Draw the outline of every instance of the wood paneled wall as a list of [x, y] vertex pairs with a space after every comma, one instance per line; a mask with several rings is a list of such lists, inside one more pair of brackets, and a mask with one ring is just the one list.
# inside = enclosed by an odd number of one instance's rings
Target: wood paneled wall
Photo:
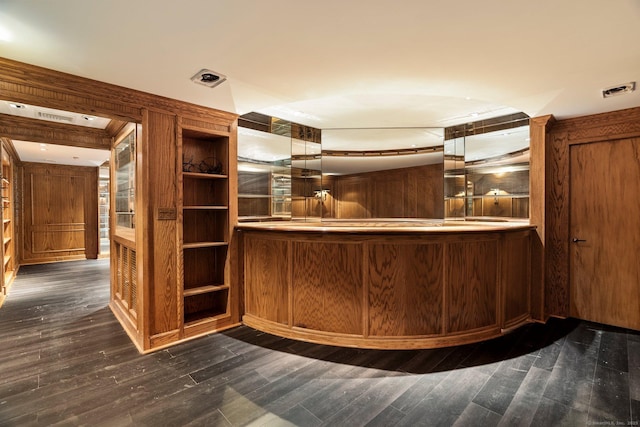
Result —
[[443, 164], [436, 164], [407, 168], [381, 171], [333, 177], [333, 181], [330, 185], [329, 205], [331, 209], [332, 217], [339, 219], [372, 218], [443, 218], [444, 212], [444, 187]]
[[[540, 237], [544, 250], [545, 282], [544, 303], [546, 315], [565, 317], [570, 315], [569, 251], [570, 238], [569, 231], [570, 159], [569, 154], [571, 145], [615, 140], [640, 136], [640, 107], [612, 112], [557, 121], [544, 135], [532, 135], [532, 143], [542, 141], [545, 153], [544, 176], [545, 185], [544, 210], [544, 220], [538, 220], [542, 212], [534, 211], [534, 196], [540, 194], [539, 189], [532, 193], [532, 221], [544, 232]], [[640, 182], [627, 182], [625, 191], [640, 193]], [[531, 171], [535, 168], [532, 151]], [[541, 119], [539, 129], [543, 128], [545, 119]], [[532, 175], [532, 183], [541, 178]], [[611, 167], [624, 168], [624, 165], [611, 165]]]
[[[178, 135], [177, 121], [206, 130], [220, 131], [230, 136], [228, 175], [230, 200], [228, 209], [230, 230], [237, 220], [236, 129], [238, 115], [72, 75], [0, 57], [0, 90], [3, 100], [106, 117], [116, 121], [103, 132], [95, 131], [72, 135], [69, 128], [56, 126], [51, 143], [105, 148], [105, 139], [115, 135], [125, 122], [143, 124], [141, 148], [137, 155], [136, 218], [135, 238], [112, 236], [120, 238], [136, 255], [137, 304], [135, 325], [112, 304], [113, 311], [140, 350], [145, 351], [175, 342], [179, 337], [177, 325], [181, 323], [182, 311], [180, 274], [178, 241], [177, 188], [182, 185], [176, 172], [181, 166], [182, 160], [177, 153]], [[1, 117], [0, 131], [10, 138], [22, 135], [34, 139], [45, 137], [46, 130], [31, 121], [25, 125], [33, 126], [31, 130], [20, 129], [23, 121]], [[239, 319], [238, 292], [234, 290], [232, 300], [233, 319]], [[97, 178], [95, 178], [96, 189], [85, 193], [95, 195], [96, 251], [97, 255]], [[66, 247], [77, 247], [78, 237], [74, 242]], [[229, 280], [229, 269], [225, 269], [225, 280]], [[85, 243], [87, 249], [93, 246]]]
[[28, 264], [85, 258], [96, 259], [98, 252], [98, 168], [55, 165], [34, 163], [24, 163], [23, 221], [23, 243], [21, 263]]

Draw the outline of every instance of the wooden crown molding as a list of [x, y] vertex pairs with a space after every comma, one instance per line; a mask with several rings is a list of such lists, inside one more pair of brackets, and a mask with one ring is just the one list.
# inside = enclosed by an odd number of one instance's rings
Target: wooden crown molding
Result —
[[128, 122], [120, 120], [114, 119], [112, 119], [109, 123], [105, 129], [106, 132], [110, 137], [115, 138], [122, 130], [126, 126]]
[[553, 133], [565, 133], [568, 144], [593, 142], [618, 138], [624, 138], [640, 136], [640, 107], [632, 108], [597, 114], [566, 119], [557, 121], [550, 130]]
[[110, 149], [111, 141], [111, 137], [105, 130], [46, 121], [9, 115], [0, 114], [0, 134], [14, 140], [18, 140], [51, 144], [98, 149]]

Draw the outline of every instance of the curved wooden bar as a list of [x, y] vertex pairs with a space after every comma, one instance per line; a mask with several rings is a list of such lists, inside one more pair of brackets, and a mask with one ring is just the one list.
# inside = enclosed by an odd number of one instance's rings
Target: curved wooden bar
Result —
[[454, 223], [450, 224], [373, 222], [369, 223], [315, 223], [245, 223], [237, 226], [237, 235], [242, 240], [241, 277], [244, 282], [245, 304], [243, 322], [250, 327], [284, 337], [331, 345], [383, 349], [411, 349], [440, 347], [475, 342], [496, 337], [530, 321], [530, 235], [534, 227], [524, 223]]

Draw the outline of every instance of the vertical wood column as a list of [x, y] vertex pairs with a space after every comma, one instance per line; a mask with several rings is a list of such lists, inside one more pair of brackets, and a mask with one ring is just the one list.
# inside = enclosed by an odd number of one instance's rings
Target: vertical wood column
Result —
[[569, 282], [569, 260], [568, 256], [569, 244], [569, 197], [570, 193], [569, 182], [569, 135], [566, 130], [555, 128], [547, 136], [547, 162], [548, 168], [547, 175], [545, 245], [544, 307], [547, 316], [568, 317], [570, 297]]
[[143, 245], [148, 256], [145, 281], [146, 295], [146, 317], [148, 321], [148, 336], [153, 346], [177, 340], [179, 333], [180, 322], [178, 313], [177, 241], [176, 124], [176, 116], [168, 113], [149, 110], [145, 113], [143, 142], [145, 146], [143, 164], [147, 180], [146, 187], [147, 197], [142, 196], [144, 213], [140, 217], [146, 230], [142, 235]]
[[532, 234], [531, 271], [531, 318], [538, 321], [546, 321], [544, 291], [545, 293], [545, 260], [546, 204], [547, 172], [547, 130], [554, 124], [555, 120], [552, 115], [530, 118], [530, 223], [536, 226], [536, 231]]

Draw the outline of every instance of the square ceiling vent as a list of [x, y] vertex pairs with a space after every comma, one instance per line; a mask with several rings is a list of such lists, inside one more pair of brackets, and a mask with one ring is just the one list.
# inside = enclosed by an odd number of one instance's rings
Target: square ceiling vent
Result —
[[226, 76], [211, 70], [207, 69], [202, 69], [194, 75], [191, 79], [193, 82], [212, 88], [226, 81]]
[[636, 82], [629, 82], [626, 83], [610, 87], [602, 90], [602, 94], [603, 98], [607, 98], [632, 92], [635, 90]]

